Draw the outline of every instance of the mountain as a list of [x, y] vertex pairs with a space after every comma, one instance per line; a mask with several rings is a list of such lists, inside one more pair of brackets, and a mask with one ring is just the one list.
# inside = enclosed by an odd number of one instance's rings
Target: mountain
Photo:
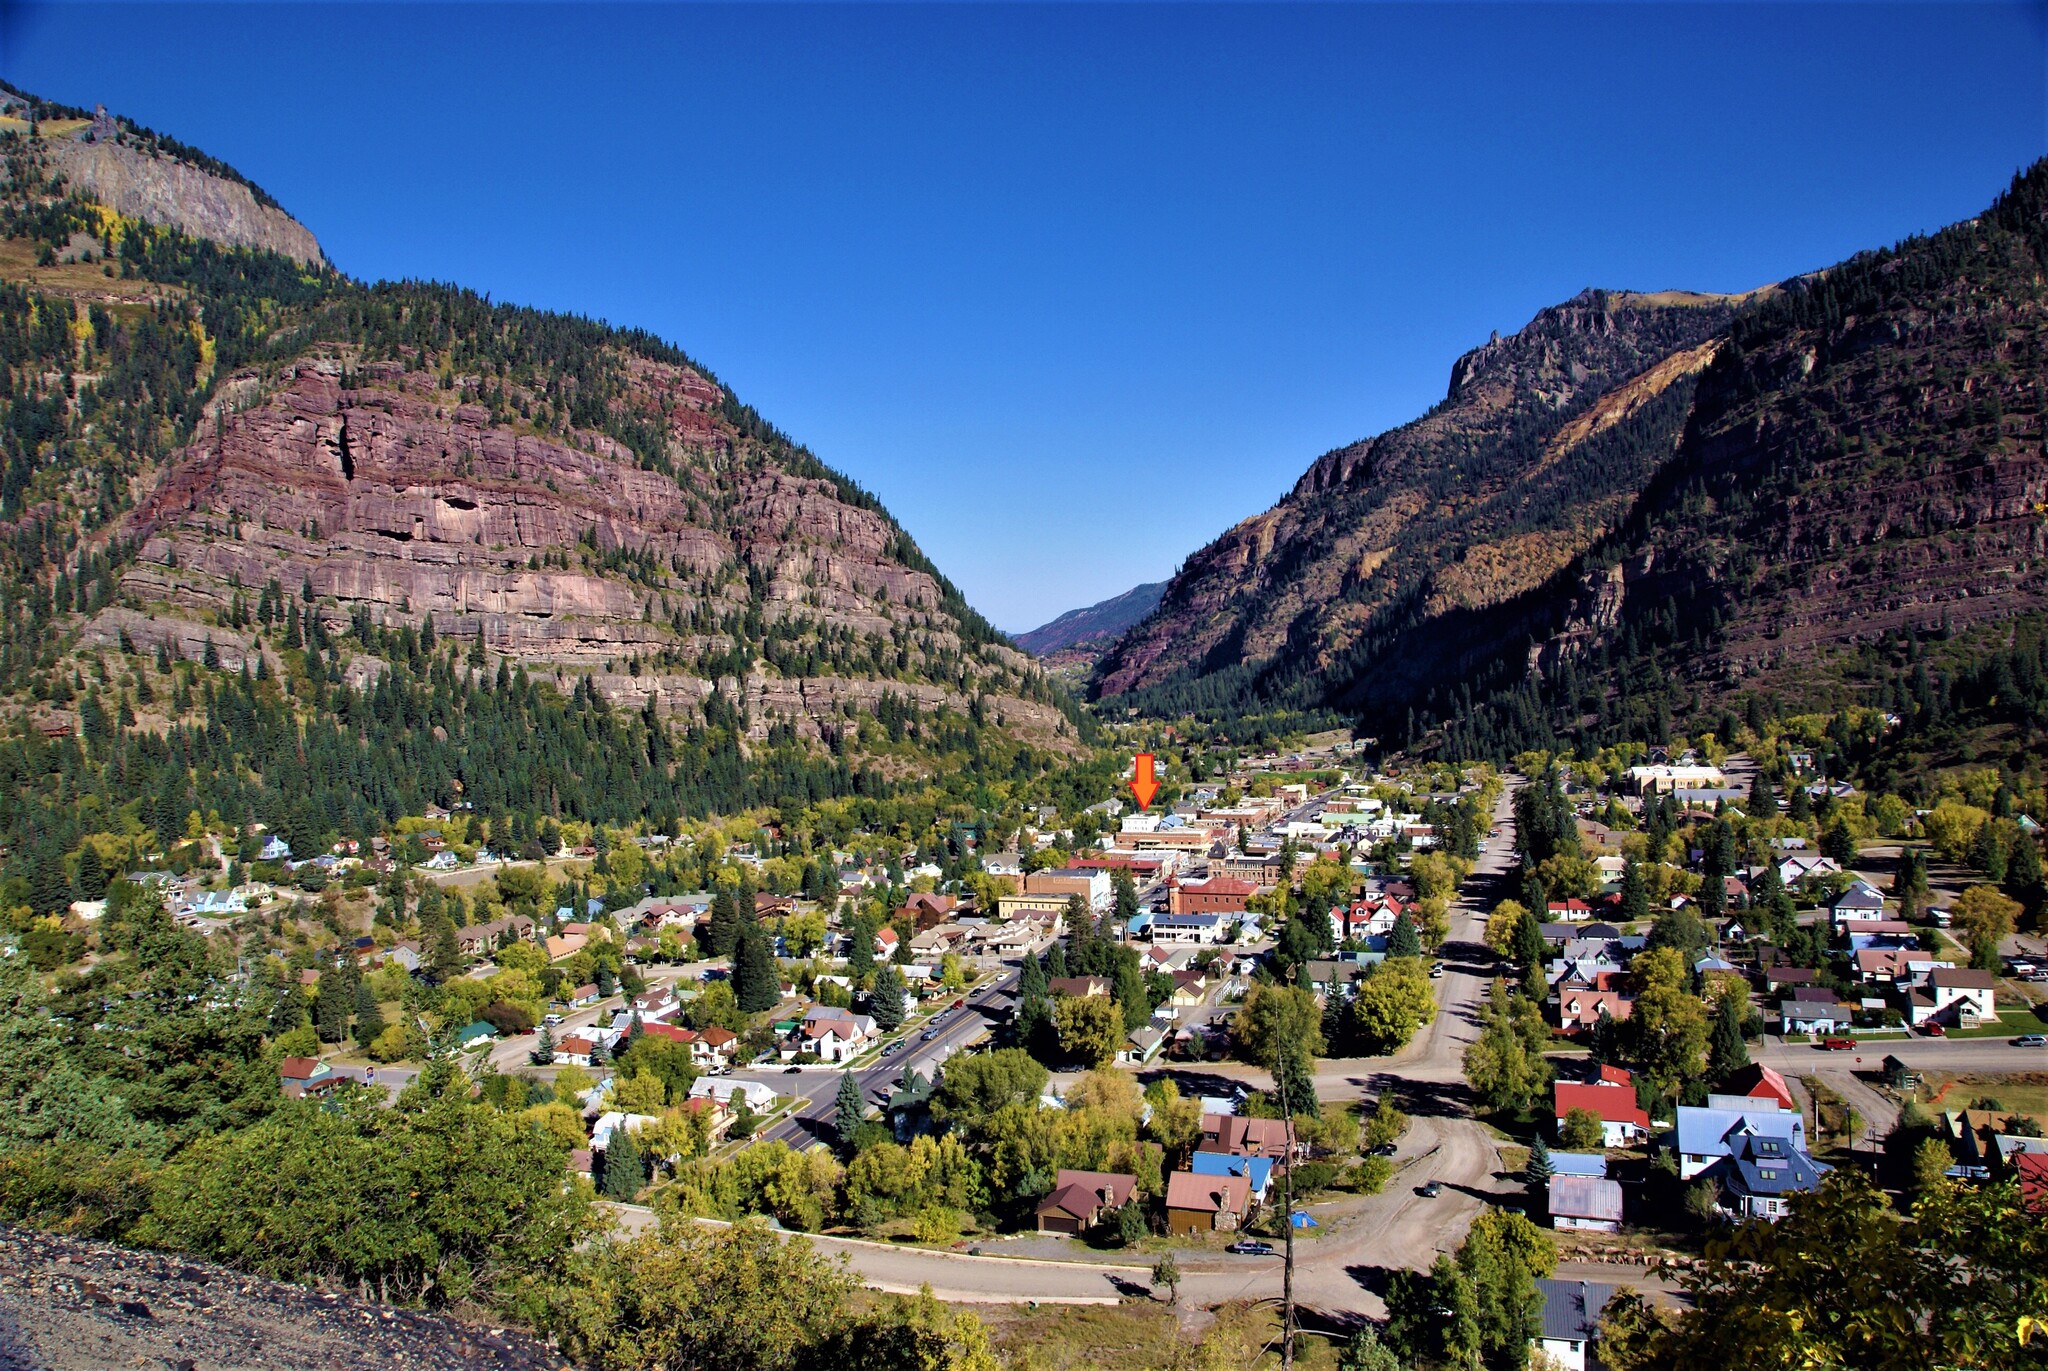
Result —
[[1542, 582], [1621, 521], [1634, 494], [1672, 450], [1700, 370], [1710, 361], [1737, 307], [1732, 298], [1683, 294], [1643, 295], [1591, 291], [1544, 312], [1512, 338], [1496, 338], [1456, 361], [1445, 401], [1411, 424], [1319, 458], [1274, 509], [1239, 524], [1188, 559], [1165, 590], [1157, 614], [1125, 635], [1099, 662], [1094, 689], [1156, 708], [1249, 700], [1315, 705], [1334, 704], [1367, 669], [1377, 690], [1403, 693], [1456, 669], [1457, 643], [1425, 629], [1447, 615], [1478, 616]]
[[1020, 647], [1036, 656], [1047, 657], [1060, 652], [1097, 644], [1122, 634], [1156, 609], [1167, 582], [1143, 584], [1121, 594], [1090, 606], [1066, 612], [1040, 627], [1014, 636], [1013, 641]]
[[1489, 751], [1577, 736], [1642, 736], [1759, 696], [1796, 706], [1884, 701], [1886, 673], [1868, 654], [1881, 642], [1902, 663], [1908, 640], [2006, 626], [2046, 607], [2041, 361], [2048, 351], [2048, 163], [2024, 172], [1987, 215], [1743, 297], [1587, 293], [1459, 360], [1447, 399], [1421, 421], [1319, 459], [1284, 500], [1189, 558], [1153, 617], [1104, 654], [1091, 689], [1153, 710], [1331, 709], [1396, 731], [1444, 722], [1455, 745]]
[[0, 686], [44, 711], [71, 655], [112, 649], [288, 676], [306, 647], [333, 684], [367, 689], [418, 642], [461, 644], [473, 671], [524, 670], [558, 687], [690, 727], [730, 722], [744, 739], [852, 762], [873, 743], [894, 775], [920, 766], [896, 745], [921, 738], [919, 717], [956, 742], [988, 722], [1024, 744], [1068, 748], [1076, 737], [1069, 698], [976, 613], [876, 499], [775, 429], [678, 348], [648, 334], [486, 301], [454, 286], [356, 282], [328, 266], [313, 236], [232, 168], [128, 122], [7, 94], [0, 106], [0, 148], [9, 172], [0, 218], [0, 337], [10, 349], [0, 383], [0, 526], [6, 532]]

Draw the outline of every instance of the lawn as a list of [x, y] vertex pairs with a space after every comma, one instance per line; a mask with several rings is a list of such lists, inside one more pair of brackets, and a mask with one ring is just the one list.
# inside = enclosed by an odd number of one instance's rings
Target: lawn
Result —
[[2010, 1074], [1969, 1073], [1958, 1075], [1936, 1072], [1923, 1072], [1915, 1099], [1931, 1111], [1963, 1108], [1979, 1097], [1995, 1098], [2006, 1111], [2028, 1114], [2048, 1124], [2048, 1072], [2035, 1071]]
[[2032, 1008], [2011, 1007], [2000, 1010], [1998, 1021], [1967, 1029], [1949, 1028], [1944, 1035], [1950, 1038], [1982, 1038], [2011, 1037], [2026, 1034], [2048, 1032], [2048, 1027]]
[[[1000, 1306], [975, 1310], [990, 1328], [997, 1351], [1037, 1371], [1145, 1371], [1171, 1364], [1218, 1365], [1249, 1369], [1278, 1366], [1279, 1312], [1270, 1306], [1225, 1305], [1217, 1310], [1214, 1322], [1198, 1334], [1184, 1333], [1162, 1290], [1159, 1299], [1127, 1301], [1115, 1306]], [[1306, 1334], [1297, 1342], [1296, 1366], [1304, 1371], [1329, 1371], [1336, 1366], [1337, 1344], [1325, 1336]]]

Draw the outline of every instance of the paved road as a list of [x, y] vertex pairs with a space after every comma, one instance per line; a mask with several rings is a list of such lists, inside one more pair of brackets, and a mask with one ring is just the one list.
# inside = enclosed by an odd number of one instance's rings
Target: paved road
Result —
[[1914, 1038], [1866, 1042], [1853, 1051], [1828, 1051], [1809, 1044], [1786, 1044], [1772, 1039], [1752, 1049], [1751, 1059], [1779, 1070], [1807, 1074], [1818, 1071], [1878, 1071], [1885, 1056], [1895, 1056], [1912, 1068], [1953, 1072], [2048, 1072], [2048, 1048], [2013, 1047], [2008, 1036], [1952, 1039]]
[[[867, 1103], [880, 1106], [898, 1080], [917, 1070], [929, 1078], [944, 1059], [989, 1033], [998, 1019], [1011, 1008], [1021, 967], [1006, 967], [998, 977], [971, 990], [966, 1008], [947, 1011], [935, 1030], [929, 1027], [908, 1037], [899, 1051], [854, 1072]], [[789, 1114], [759, 1134], [763, 1140], [784, 1142], [795, 1148], [836, 1141], [835, 1112], [841, 1069], [821, 1066], [790, 1072], [783, 1068], [735, 1070], [733, 1078], [763, 1082], [779, 1094], [799, 1096], [802, 1102]]]

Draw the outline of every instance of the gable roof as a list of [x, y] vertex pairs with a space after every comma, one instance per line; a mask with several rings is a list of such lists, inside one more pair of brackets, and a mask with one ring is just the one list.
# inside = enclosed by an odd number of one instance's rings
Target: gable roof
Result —
[[1617, 1288], [1611, 1285], [1539, 1277], [1534, 1284], [1544, 1300], [1541, 1335], [1544, 1339], [1585, 1343], [1595, 1338], [1601, 1312], [1614, 1295]]
[[1243, 1213], [1248, 1209], [1250, 1201], [1250, 1185], [1247, 1178], [1240, 1176], [1209, 1176], [1186, 1172], [1174, 1172], [1167, 1177], [1166, 1208], [1204, 1212], [1222, 1212]]
[[1610, 1084], [1590, 1084], [1559, 1081], [1554, 1084], [1554, 1113], [1561, 1120], [1574, 1108], [1588, 1109], [1605, 1122], [1628, 1124], [1646, 1130], [1649, 1126], [1648, 1114], [1639, 1106], [1633, 1089]]
[[1057, 1172], [1053, 1189], [1035, 1207], [1038, 1214], [1060, 1213], [1082, 1220], [1090, 1220], [1102, 1208], [1116, 1208], [1128, 1202], [1136, 1187], [1136, 1176], [1128, 1174], [1063, 1169]]
[[1553, 1176], [1580, 1176], [1606, 1178], [1608, 1170], [1608, 1160], [1604, 1154], [1561, 1151], [1554, 1151], [1550, 1154]]
[[1261, 1193], [1266, 1189], [1271, 1177], [1274, 1160], [1263, 1156], [1243, 1156], [1225, 1153], [1197, 1151], [1189, 1159], [1189, 1170], [1199, 1176], [1241, 1176], [1249, 1180], [1252, 1192]]
[[1787, 1110], [1795, 1107], [1788, 1085], [1781, 1073], [1770, 1067], [1757, 1063], [1752, 1063], [1734, 1073], [1723, 1085], [1720, 1093], [1778, 1100]]
[[1782, 1111], [1774, 1104], [1768, 1109], [1734, 1111], [1692, 1106], [1679, 1106], [1676, 1111], [1676, 1131], [1678, 1150], [1685, 1154], [1699, 1156], [1731, 1154], [1735, 1148], [1735, 1140], [1745, 1133], [1791, 1141], [1799, 1150], [1805, 1147], [1804, 1119], [1795, 1111]]
[[1549, 1196], [1548, 1207], [1551, 1216], [1619, 1222], [1622, 1218], [1623, 1196], [1619, 1182], [1602, 1177], [1556, 1174], [1551, 1177], [1548, 1186]]

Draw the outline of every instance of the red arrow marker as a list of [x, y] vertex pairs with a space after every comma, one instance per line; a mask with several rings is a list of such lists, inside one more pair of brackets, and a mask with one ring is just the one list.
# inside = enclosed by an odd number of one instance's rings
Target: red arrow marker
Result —
[[1148, 808], [1160, 788], [1154, 776], [1154, 755], [1147, 753], [1138, 753], [1134, 759], [1134, 777], [1131, 787], [1140, 809]]

